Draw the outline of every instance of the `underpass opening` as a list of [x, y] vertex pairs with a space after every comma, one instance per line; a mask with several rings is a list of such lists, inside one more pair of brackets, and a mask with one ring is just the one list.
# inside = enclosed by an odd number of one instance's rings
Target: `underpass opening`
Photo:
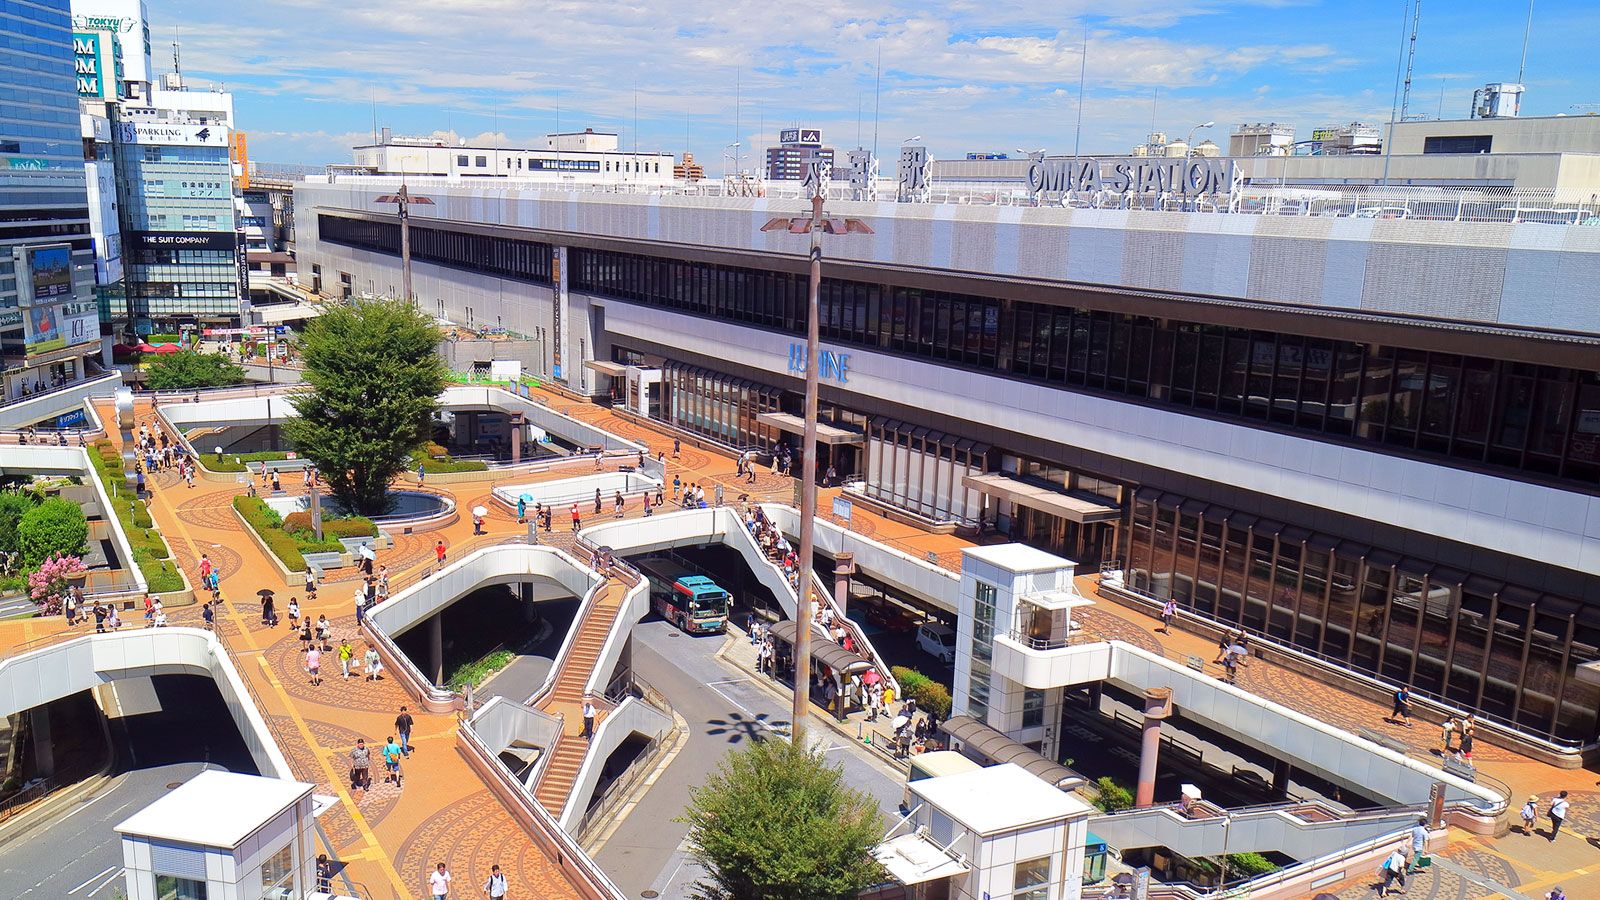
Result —
[[441, 632], [443, 683], [459, 685], [469, 681], [480, 686], [490, 676], [515, 667], [517, 680], [533, 684], [522, 696], [505, 695], [519, 704], [542, 684], [576, 617], [581, 602], [550, 581], [535, 582], [529, 599], [524, 599], [521, 585], [491, 585], [469, 592], [428, 618], [393, 636], [394, 643], [420, 671], [430, 676], [436, 671], [431, 646], [435, 619]]

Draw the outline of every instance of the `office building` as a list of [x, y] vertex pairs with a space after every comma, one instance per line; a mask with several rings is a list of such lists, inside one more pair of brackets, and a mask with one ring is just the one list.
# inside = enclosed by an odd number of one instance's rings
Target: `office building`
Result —
[[[1323, 661], [1329, 670], [1396, 682], [1549, 743], [1595, 739], [1600, 688], [1587, 679], [1600, 655], [1600, 304], [1595, 301], [1600, 229], [1511, 224], [1347, 220], [1132, 210], [966, 208], [953, 220], [938, 205], [832, 202], [831, 215], [862, 217], [877, 234], [829, 240], [822, 296], [822, 466], [851, 481], [850, 496], [935, 525], [992, 528], [1095, 569], [1122, 571], [1128, 596], [1164, 600]], [[510, 197], [464, 184], [429, 189], [435, 205], [411, 221], [415, 290], [424, 309], [439, 316], [546, 335], [547, 370], [574, 391], [602, 395], [637, 369], [645, 412], [730, 447], [790, 445], [801, 402], [806, 268], [803, 239], [761, 232], [737, 200], [527, 192]], [[295, 189], [299, 251], [329, 292], [399, 284], [397, 220], [378, 200], [398, 179], [307, 180]]]
[[[152, 46], [150, 37], [148, 8], [145, 0], [71, 0], [72, 28], [78, 32], [105, 32], [112, 36], [121, 67], [121, 80], [136, 86], [135, 91], [141, 91], [158, 77], [151, 63]], [[107, 100], [118, 95], [106, 94]]]
[[620, 150], [618, 135], [591, 130], [547, 135], [543, 147], [527, 148], [470, 145], [463, 141], [453, 143], [437, 137], [410, 137], [395, 135], [384, 127], [374, 143], [354, 147], [354, 170], [368, 174], [455, 178], [498, 178], [529, 183], [628, 185], [650, 187], [670, 186], [674, 178], [674, 158], [669, 152], [633, 152]]
[[823, 145], [820, 129], [812, 128], [788, 128], [780, 131], [780, 144], [766, 149], [766, 179], [773, 181], [796, 181], [803, 177], [808, 163], [814, 159], [819, 159], [831, 169], [834, 164], [834, 149]]
[[0, 50], [0, 94], [11, 100], [0, 120], [0, 355], [4, 362], [3, 399], [9, 401], [87, 376], [90, 357], [100, 352], [100, 326], [94, 297], [96, 249], [90, 230], [90, 204], [85, 169], [71, 15], [66, 0], [16, 0], [0, 9], [0, 27], [9, 37]]

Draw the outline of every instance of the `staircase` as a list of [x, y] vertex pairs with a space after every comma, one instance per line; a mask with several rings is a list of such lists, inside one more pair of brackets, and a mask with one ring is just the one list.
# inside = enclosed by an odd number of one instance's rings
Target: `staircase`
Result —
[[[563, 718], [562, 734], [554, 746], [546, 752], [550, 754], [535, 791], [536, 798], [552, 815], [559, 816], [566, 805], [569, 794], [587, 755], [588, 743], [582, 736], [582, 705], [584, 690], [621, 607], [628, 585], [616, 578], [609, 578], [599, 594], [585, 612], [571, 646], [561, 658], [553, 689], [534, 705], [540, 711]], [[601, 716], [610, 708], [604, 697], [593, 697], [593, 701]]]

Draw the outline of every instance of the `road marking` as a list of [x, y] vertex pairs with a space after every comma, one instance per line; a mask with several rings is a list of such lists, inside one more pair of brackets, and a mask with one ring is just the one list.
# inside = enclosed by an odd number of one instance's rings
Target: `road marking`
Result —
[[751, 709], [716, 686], [716, 682], [705, 685], [751, 717], [752, 721], [762, 728], [774, 734], [781, 735], [787, 734], [786, 730], [780, 730], [763, 718], [764, 714], [758, 713]]
[[112, 884], [122, 875], [125, 869], [119, 866], [117, 871], [94, 889], [84, 896], [91, 897]]
[[709, 686], [720, 685], [728, 685], [747, 682], [751, 680], [749, 677], [741, 678], [727, 679], [709, 682], [705, 683]]
[[87, 879], [79, 885], [67, 892], [70, 895], [75, 894], [91, 883], [101, 878], [119, 867], [112, 865]]

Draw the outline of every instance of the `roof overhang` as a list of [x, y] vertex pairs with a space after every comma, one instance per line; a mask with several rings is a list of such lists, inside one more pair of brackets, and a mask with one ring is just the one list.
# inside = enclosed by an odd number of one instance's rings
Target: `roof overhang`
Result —
[[1120, 518], [1120, 508], [1097, 497], [1053, 489], [1000, 473], [964, 476], [962, 485], [979, 492], [1081, 524], [1114, 521]]
[[[817, 426], [817, 438], [820, 443], [831, 445], [860, 444], [864, 442], [864, 437], [861, 433], [840, 428], [819, 422]], [[804, 421], [802, 417], [787, 413], [777, 412], [760, 413], [757, 418], [758, 422], [772, 426], [788, 433], [804, 434]]]

